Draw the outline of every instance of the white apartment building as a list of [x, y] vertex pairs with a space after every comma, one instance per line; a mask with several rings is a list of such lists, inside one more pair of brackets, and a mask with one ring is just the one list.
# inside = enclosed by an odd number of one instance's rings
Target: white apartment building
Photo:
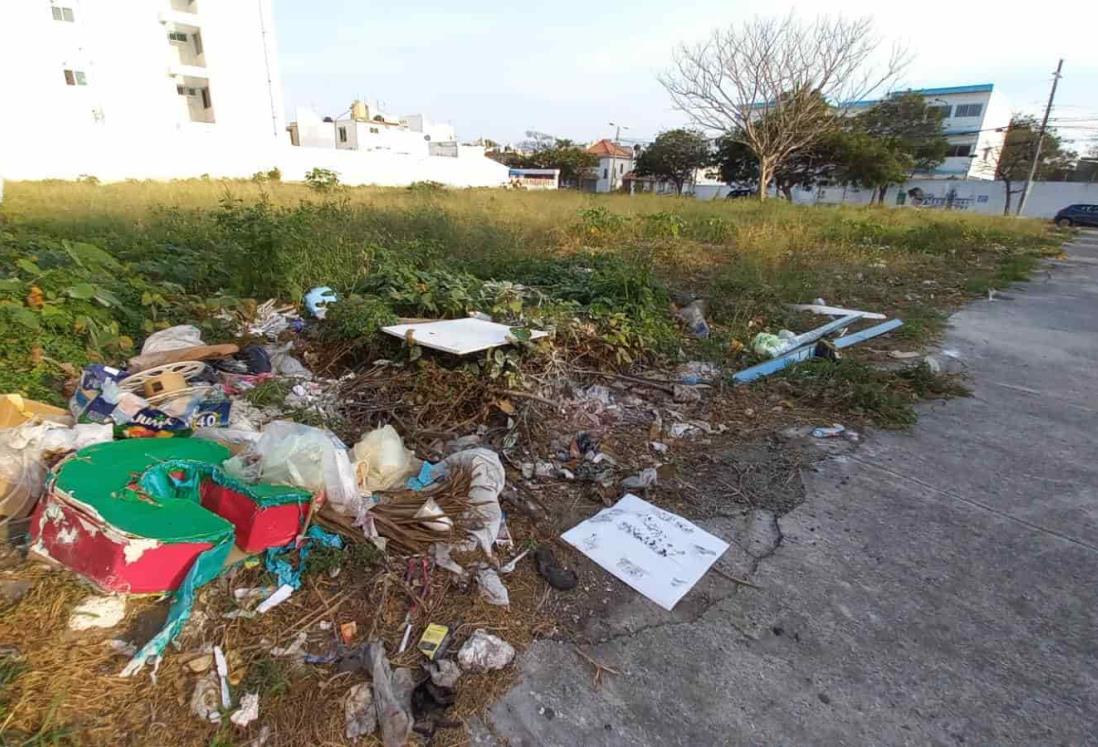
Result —
[[385, 122], [400, 133], [396, 140], [372, 139], [371, 124], [355, 122], [355, 142], [364, 145], [351, 154], [340, 147], [338, 125], [299, 114], [295, 127], [302, 147], [293, 147], [285, 125], [271, 0], [0, 0], [0, 179], [74, 179], [86, 174], [103, 180], [246, 176], [278, 166], [287, 180], [299, 180], [315, 166], [336, 171], [344, 183], [402, 185], [427, 179], [460, 186], [502, 186], [508, 182], [507, 168], [483, 156], [483, 149], [457, 145], [452, 128], [417, 115]]
[[[1010, 106], [1003, 95], [995, 91], [992, 83], [961, 86], [917, 89], [912, 92], [923, 97], [929, 105], [941, 111], [944, 132], [950, 144], [949, 155], [942, 164], [927, 173], [916, 173], [913, 178], [982, 179], [994, 179], [996, 166], [1011, 118]], [[854, 113], [877, 104], [878, 100], [856, 102], [851, 108]]]
[[269, 152], [284, 135], [281, 90], [269, 0], [242, 2], [218, 0], [3, 0], [0, 4], [0, 83], [4, 92], [4, 116], [0, 118], [0, 172], [10, 178], [69, 178], [90, 173], [102, 178], [191, 176], [188, 165], [204, 167], [202, 172], [217, 173], [262, 148]]

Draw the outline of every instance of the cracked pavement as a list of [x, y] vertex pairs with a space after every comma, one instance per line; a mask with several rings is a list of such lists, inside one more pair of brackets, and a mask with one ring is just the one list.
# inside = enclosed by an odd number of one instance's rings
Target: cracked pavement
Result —
[[806, 501], [779, 519], [764, 511], [743, 511], [698, 522], [733, 544], [716, 568], [759, 585], [755, 590], [711, 571], [672, 612], [665, 612], [606, 575], [616, 601], [590, 631], [585, 652], [621, 674], [604, 674], [596, 687], [593, 666], [569, 642], [540, 640], [521, 656], [521, 680], [473, 729], [474, 744], [547, 745], [659, 745], [825, 743], [955, 744], [1097, 743], [1098, 703], [1098, 466], [1095, 427], [1098, 404], [1098, 234], [1088, 234], [1003, 300], [976, 302], [954, 316], [942, 348], [966, 365], [973, 397], [922, 406], [920, 422], [907, 433], [871, 433], [859, 449], [832, 456], [805, 473]]

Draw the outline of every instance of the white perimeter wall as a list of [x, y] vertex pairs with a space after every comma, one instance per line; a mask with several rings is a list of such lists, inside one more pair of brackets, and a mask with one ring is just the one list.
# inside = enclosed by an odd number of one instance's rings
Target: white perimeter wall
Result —
[[[985, 214], [1002, 215], [1006, 191], [1002, 182], [978, 180], [911, 180], [901, 187], [890, 187], [885, 198], [884, 206], [897, 207], [897, 193], [917, 187], [922, 189], [927, 200], [926, 209], [940, 209], [947, 199], [950, 190], [954, 191], [952, 209]], [[1098, 204], [1098, 183], [1062, 182], [1038, 182], [1033, 185], [1026, 204], [1025, 217], [1050, 218], [1064, 206], [1079, 203]], [[794, 190], [794, 202], [798, 204], [869, 204], [873, 194], [872, 190], [832, 186], [809, 192]], [[722, 198], [730, 191], [726, 185], [696, 185], [695, 196], [704, 200]], [[1012, 215], [1017, 206], [1021, 193], [1014, 193], [1012, 197]], [[908, 198], [903, 207], [910, 207], [912, 201]], [[1012, 188], [1020, 188], [1022, 184], [1012, 184]]]
[[342, 183], [353, 185], [405, 186], [413, 182], [430, 180], [457, 187], [504, 186], [508, 181], [508, 168], [478, 152], [461, 149], [462, 157], [409, 156], [383, 152], [355, 151], [291, 146], [288, 142], [265, 140], [249, 143], [220, 137], [214, 132], [179, 133], [153, 149], [137, 146], [125, 138], [102, 132], [90, 137], [59, 142], [53, 149], [28, 148], [0, 151], [0, 177], [11, 180], [74, 179], [84, 175], [94, 176], [104, 182], [137, 179], [167, 180], [202, 176], [244, 178], [277, 166], [287, 181], [300, 181], [314, 166], [338, 172]]

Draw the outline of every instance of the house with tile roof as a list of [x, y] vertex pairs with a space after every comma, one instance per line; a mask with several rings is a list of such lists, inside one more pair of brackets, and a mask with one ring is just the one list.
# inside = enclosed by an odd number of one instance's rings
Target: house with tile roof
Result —
[[630, 148], [622, 146], [608, 138], [604, 138], [594, 143], [585, 150], [598, 157], [599, 163], [589, 176], [580, 180], [579, 188], [585, 191], [591, 191], [603, 193], [617, 191], [623, 184], [623, 178], [625, 174], [633, 170], [635, 163], [635, 152]]

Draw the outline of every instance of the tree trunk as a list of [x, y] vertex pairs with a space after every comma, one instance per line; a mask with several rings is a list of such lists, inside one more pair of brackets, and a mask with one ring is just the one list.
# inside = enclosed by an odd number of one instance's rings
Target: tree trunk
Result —
[[768, 187], [771, 176], [772, 170], [770, 163], [764, 159], [759, 159], [759, 179], [757, 192], [757, 196], [760, 201], [767, 199], [768, 193]]
[[780, 190], [783, 195], [788, 202], [792, 203], [793, 199], [791, 186], [788, 184], [780, 184]]
[[1005, 201], [1003, 215], [1008, 216], [1010, 215], [1011, 203], [1011, 195], [1010, 182], [1005, 180], [1004, 179], [1005, 191]]
[[876, 198], [877, 196], [877, 203], [879, 206], [883, 206], [888, 187], [888, 184], [878, 187]]

